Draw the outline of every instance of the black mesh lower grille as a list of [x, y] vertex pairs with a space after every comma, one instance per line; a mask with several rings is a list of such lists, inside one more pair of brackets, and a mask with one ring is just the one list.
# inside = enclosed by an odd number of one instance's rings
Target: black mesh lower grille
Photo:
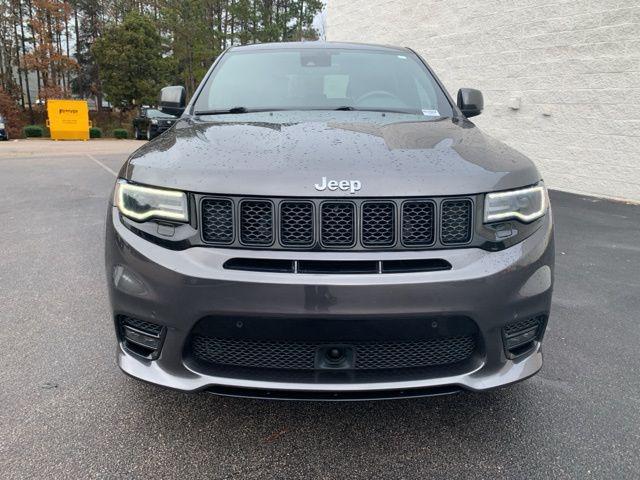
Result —
[[[195, 359], [206, 363], [225, 366], [296, 370], [311, 370], [316, 368], [316, 357], [318, 350], [324, 344], [317, 342], [290, 342], [215, 338], [200, 336], [193, 336], [191, 343], [192, 352]], [[475, 350], [476, 344], [474, 336], [457, 336], [455, 337], [441, 337], [409, 342], [372, 342], [350, 343], [355, 359], [354, 370], [372, 370], [408, 368], [449, 365], [469, 359]]]
[[283, 245], [288, 246], [311, 246], [314, 242], [314, 211], [313, 204], [309, 202], [283, 202], [280, 207], [280, 240]]
[[472, 204], [469, 200], [463, 199], [461, 200], [447, 200], [442, 203], [441, 226], [441, 240], [443, 244], [461, 244], [469, 242], [471, 237]]
[[242, 243], [249, 245], [270, 245], [273, 241], [273, 205], [270, 201], [250, 200], [246, 200], [241, 203], [240, 220], [240, 234]]
[[227, 366], [286, 369], [313, 369], [315, 362], [315, 351], [314, 344], [302, 342], [278, 342], [213, 338], [197, 336], [192, 339], [193, 354], [196, 359], [210, 363]]
[[420, 246], [431, 245], [435, 240], [434, 230], [435, 204], [430, 201], [406, 201], [402, 207], [402, 241], [404, 245], [411, 246]]
[[395, 205], [390, 202], [369, 202], [362, 205], [362, 213], [361, 240], [363, 245], [368, 246], [385, 246], [392, 245], [395, 241]]
[[206, 242], [225, 243], [232, 243], [234, 234], [233, 219], [233, 204], [230, 200], [222, 199], [204, 199], [202, 202], [202, 232], [203, 238]]
[[475, 342], [473, 337], [461, 336], [459, 337], [437, 338], [420, 341], [391, 343], [375, 343], [363, 344], [356, 346], [356, 369], [387, 369], [445, 365], [456, 363], [469, 358], [475, 349]]
[[321, 217], [321, 236], [322, 244], [327, 246], [348, 247], [354, 244], [355, 238], [354, 204], [343, 202], [326, 202], [322, 204]]

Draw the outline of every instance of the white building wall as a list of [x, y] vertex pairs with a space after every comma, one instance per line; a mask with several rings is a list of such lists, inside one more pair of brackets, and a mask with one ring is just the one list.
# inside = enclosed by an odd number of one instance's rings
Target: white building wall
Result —
[[486, 132], [525, 153], [537, 163], [549, 187], [582, 193], [640, 201], [640, 0], [509, 0], [496, 1], [470, 0], [329, 0], [326, 24], [327, 40], [381, 43], [412, 47], [432, 66], [454, 98], [459, 87], [479, 88], [485, 96], [485, 112], [472, 120]]

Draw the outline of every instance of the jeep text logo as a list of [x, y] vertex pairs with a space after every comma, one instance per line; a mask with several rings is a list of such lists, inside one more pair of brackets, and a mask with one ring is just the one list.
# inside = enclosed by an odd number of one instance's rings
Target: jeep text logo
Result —
[[327, 190], [334, 191], [338, 189], [344, 191], [348, 191], [352, 194], [354, 194], [361, 189], [361, 182], [357, 180], [327, 180], [327, 177], [322, 177], [321, 183], [314, 185], [317, 191], [322, 191]]

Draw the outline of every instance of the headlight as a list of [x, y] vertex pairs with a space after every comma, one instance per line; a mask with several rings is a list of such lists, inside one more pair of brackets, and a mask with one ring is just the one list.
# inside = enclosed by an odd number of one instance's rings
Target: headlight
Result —
[[510, 219], [516, 219], [527, 223], [542, 217], [546, 212], [548, 204], [545, 186], [540, 185], [523, 189], [504, 192], [490, 193], [485, 196], [484, 223], [488, 223]]
[[115, 191], [115, 197], [114, 201], [120, 212], [124, 215], [138, 221], [146, 220], [153, 217], [157, 218], [188, 222], [188, 207], [186, 193], [177, 191], [159, 189], [138, 185], [130, 184], [123, 180], [118, 180]]
[[5, 128], [5, 124], [0, 122], [0, 129], [4, 129]]
[[156, 119], [152, 119], [151, 122], [151, 124], [157, 125], [158, 124], [158, 120]]

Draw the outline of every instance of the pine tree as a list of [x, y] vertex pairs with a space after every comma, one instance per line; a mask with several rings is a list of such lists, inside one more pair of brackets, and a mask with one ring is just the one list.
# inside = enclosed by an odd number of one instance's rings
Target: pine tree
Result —
[[[29, 109], [33, 122], [33, 107], [41, 100], [52, 97], [73, 95], [82, 98], [95, 98], [99, 110], [102, 104], [103, 90], [117, 106], [126, 106], [135, 101], [153, 101], [158, 90], [165, 81], [184, 85], [191, 95], [217, 56], [231, 45], [261, 42], [310, 40], [318, 38], [312, 26], [313, 19], [323, 6], [321, 0], [31, 0], [0, 0], [0, 87], [24, 109]], [[128, 58], [134, 57], [148, 67], [144, 81], [134, 96], [121, 94], [117, 82], [130, 86], [130, 81], [109, 71], [109, 49], [120, 52]], [[130, 13], [143, 18], [146, 25], [143, 30], [156, 44], [154, 49], [142, 49], [152, 57], [139, 54], [141, 37], [129, 36], [129, 41], [112, 37], [113, 28], [125, 26]], [[101, 63], [96, 56], [98, 50], [104, 54]], [[32, 88], [38, 91], [39, 98], [32, 98]]]
[[153, 103], [161, 86], [162, 66], [162, 52], [161, 39], [154, 24], [150, 18], [131, 11], [120, 24], [109, 27], [93, 45], [91, 51], [99, 68], [103, 89], [109, 101], [121, 109], [127, 109], [143, 103]]

